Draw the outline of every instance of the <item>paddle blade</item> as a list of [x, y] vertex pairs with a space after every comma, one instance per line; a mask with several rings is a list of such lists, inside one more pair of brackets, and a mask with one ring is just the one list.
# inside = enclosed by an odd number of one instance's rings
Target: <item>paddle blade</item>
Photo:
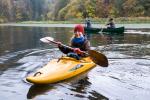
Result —
[[49, 43], [54, 40], [52, 37], [45, 37], [43, 38], [42, 38], [39, 40], [45, 43]]
[[89, 50], [88, 52], [94, 63], [95, 63], [103, 67], [108, 67], [108, 60], [106, 56], [101, 53], [94, 50]]

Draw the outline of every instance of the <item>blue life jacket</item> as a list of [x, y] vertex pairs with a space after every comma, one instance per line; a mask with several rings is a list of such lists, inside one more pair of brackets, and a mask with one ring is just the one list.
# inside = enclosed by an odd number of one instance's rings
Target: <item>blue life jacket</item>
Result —
[[83, 37], [79, 37], [81, 38], [73, 38], [71, 42], [75, 44], [78, 44], [83, 45], [85, 41], [85, 38]]

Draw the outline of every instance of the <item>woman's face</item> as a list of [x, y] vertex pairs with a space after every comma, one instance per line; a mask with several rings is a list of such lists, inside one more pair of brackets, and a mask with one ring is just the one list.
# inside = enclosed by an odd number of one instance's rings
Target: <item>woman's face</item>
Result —
[[77, 38], [79, 38], [84, 35], [80, 32], [76, 31], [75, 34], [76, 39]]

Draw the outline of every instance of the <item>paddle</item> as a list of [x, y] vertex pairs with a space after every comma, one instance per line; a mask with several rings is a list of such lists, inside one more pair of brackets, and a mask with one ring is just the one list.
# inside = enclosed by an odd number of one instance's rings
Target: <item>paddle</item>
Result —
[[107, 24], [109, 19], [107, 18], [104, 24], [104, 26], [103, 24], [99, 33], [102, 35], [103, 35], [102, 31], [103, 31], [106, 25], [106, 22]]
[[[83, 51], [80, 51], [83, 53], [91, 57], [91, 58], [94, 63], [103, 67], [108, 67], [108, 60], [106, 56], [101, 53], [94, 50], [89, 50], [88, 53], [87, 53]], [[61, 45], [60, 42], [53, 41], [55, 40], [51, 37], [43, 37], [45, 38], [41, 38], [40, 40], [45, 43], [49, 43], [47, 44], [52, 43], [53, 43], [58, 45], [59, 43], [62, 47], [63, 46], [72, 50], [73, 50], [73, 48], [69, 46], [62, 44]]]

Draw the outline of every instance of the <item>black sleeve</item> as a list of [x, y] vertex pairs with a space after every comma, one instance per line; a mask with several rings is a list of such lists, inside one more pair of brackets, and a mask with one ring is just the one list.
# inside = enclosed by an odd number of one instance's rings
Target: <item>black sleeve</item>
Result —
[[59, 47], [58, 45], [59, 50], [65, 54], [69, 54], [67, 53], [72, 52], [74, 51], [66, 47], [60, 45]]

